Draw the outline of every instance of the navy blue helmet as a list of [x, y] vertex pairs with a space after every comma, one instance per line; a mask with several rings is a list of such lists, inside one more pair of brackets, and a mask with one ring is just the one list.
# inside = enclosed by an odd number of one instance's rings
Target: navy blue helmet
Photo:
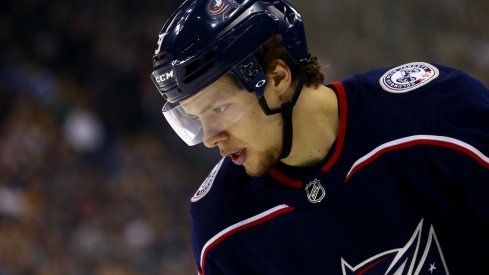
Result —
[[158, 90], [167, 101], [162, 110], [165, 117], [177, 134], [189, 145], [194, 145], [226, 129], [238, 121], [250, 109], [244, 108], [237, 114], [227, 114], [225, 121], [215, 121], [213, 127], [205, 127], [199, 117], [188, 113], [181, 104], [183, 100], [189, 98], [227, 74], [232, 74], [250, 92], [256, 92], [259, 104], [267, 115], [281, 113], [284, 118], [284, 144], [281, 156], [286, 156], [290, 152], [292, 129], [291, 115], [293, 107], [304, 83], [300, 80], [292, 101], [278, 108], [270, 109], [265, 101], [264, 92], [267, 82], [265, 75], [255, 56], [255, 52], [272, 37], [276, 35], [281, 35], [281, 45], [287, 52], [292, 62], [300, 66], [303, 75], [310, 56], [307, 45], [302, 18], [298, 12], [285, 0], [187, 0], [172, 14], [160, 31], [153, 58], [153, 70], [151, 77]]
[[298, 64], [309, 57], [302, 19], [299, 13], [284, 0], [187, 0], [172, 14], [160, 31], [153, 58], [153, 71], [151, 77], [158, 90], [168, 102], [175, 103], [195, 94], [227, 73], [232, 72], [248, 89], [257, 91], [260, 97], [265, 87], [266, 80], [259, 65], [252, 54], [273, 35], [278, 34], [282, 35], [282, 46], [286, 49], [292, 60]]

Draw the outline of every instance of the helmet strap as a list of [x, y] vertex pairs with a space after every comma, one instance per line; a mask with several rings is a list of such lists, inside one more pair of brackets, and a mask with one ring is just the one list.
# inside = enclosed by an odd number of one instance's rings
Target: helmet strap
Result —
[[291, 101], [282, 104], [281, 111], [282, 116], [284, 124], [283, 125], [283, 133], [282, 150], [279, 159], [283, 159], [287, 157], [290, 153], [292, 148], [293, 134], [293, 121], [292, 117], [293, 109], [302, 90], [304, 82], [301, 78], [296, 87], [293, 98]]
[[282, 150], [279, 159], [281, 159], [285, 158], [290, 154], [292, 146], [293, 130], [292, 116], [293, 106], [290, 101], [282, 105], [282, 110], [281, 112], [283, 120], [283, 129]]
[[282, 104], [280, 108], [270, 109], [263, 95], [259, 100], [259, 103], [266, 115], [270, 115], [274, 114], [281, 113], [283, 120], [283, 127], [282, 150], [279, 159], [286, 158], [290, 153], [292, 148], [293, 132], [293, 121], [292, 117], [293, 109], [302, 91], [304, 84], [304, 79], [306, 75], [307, 61], [301, 65], [301, 76], [295, 89], [294, 94], [291, 100], [287, 102]]

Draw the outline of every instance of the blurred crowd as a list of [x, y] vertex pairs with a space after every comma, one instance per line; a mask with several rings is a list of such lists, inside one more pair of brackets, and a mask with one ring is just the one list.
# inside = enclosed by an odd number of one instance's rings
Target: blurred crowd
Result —
[[0, 1], [0, 8], [0, 238], [0, 275], [26, 274], [62, 275], [102, 274], [196, 274], [191, 252], [188, 207], [189, 199], [215, 161], [201, 154], [191, 158], [177, 157], [180, 141], [173, 140], [160, 112], [163, 101], [150, 80], [151, 56], [156, 36], [164, 19], [179, 3], [166, 1]]
[[[174, 135], [160, 113], [163, 101], [150, 80], [151, 56], [158, 32], [163, 22], [182, 1], [126, 0], [83, 1], [67, 0], [2, 0], [0, 4], [0, 275], [69, 275], [196, 274], [190, 243], [190, 218], [188, 212], [189, 199], [217, 160], [217, 153], [186, 146]], [[330, 65], [326, 70], [327, 79], [335, 80], [354, 72], [394, 63], [428, 59], [459, 67], [473, 74], [487, 84], [489, 80], [489, 41], [486, 16], [488, 4], [482, 1], [447, 0], [430, 3], [417, 1], [396, 5], [389, 1], [375, 1], [366, 7], [356, 1], [305, 1], [295, 1], [305, 17], [311, 47], [319, 57]]]
[[292, 0], [303, 15], [311, 49], [326, 65], [326, 79], [333, 82], [348, 75], [380, 67], [397, 65], [415, 61], [422, 61], [442, 64], [462, 69], [489, 86], [489, 32], [487, 28], [489, 24], [489, 1], [479, 0], [440, 0], [428, 1], [418, 0], [404, 1], [372, 0], [360, 2], [352, 0], [332, 1]]

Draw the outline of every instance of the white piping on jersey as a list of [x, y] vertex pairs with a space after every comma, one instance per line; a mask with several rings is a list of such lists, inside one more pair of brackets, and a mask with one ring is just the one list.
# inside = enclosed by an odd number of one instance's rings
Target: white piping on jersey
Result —
[[202, 268], [202, 275], [204, 272], [204, 257], [208, 250], [221, 241], [226, 238], [230, 235], [258, 223], [264, 222], [280, 214], [294, 210], [294, 208], [284, 204], [273, 207], [266, 211], [234, 224], [221, 231], [209, 240], [205, 244], [202, 249], [200, 259], [200, 264]]
[[416, 135], [402, 138], [388, 142], [379, 146], [355, 162], [349, 171], [346, 177], [346, 182], [357, 169], [359, 169], [369, 161], [377, 157], [384, 152], [396, 149], [396, 147], [403, 148], [410, 147], [410, 145], [427, 144], [440, 145], [438, 146], [447, 147], [460, 151], [469, 155], [481, 163], [485, 167], [489, 169], [489, 157], [486, 156], [480, 151], [471, 145], [460, 140], [444, 136], [426, 135]]
[[371, 263], [375, 260], [379, 259], [382, 260], [382, 257], [391, 254], [396, 253], [400, 253], [398, 252], [402, 250], [400, 249], [395, 249], [387, 251], [386, 251], [377, 255], [373, 256], [354, 267], [353, 267], [345, 261], [343, 257], [341, 258], [342, 270], [343, 274], [347, 274], [346, 268], [347, 268], [351, 271], [356, 272], [361, 269], [361, 268], [366, 266], [367, 263]]

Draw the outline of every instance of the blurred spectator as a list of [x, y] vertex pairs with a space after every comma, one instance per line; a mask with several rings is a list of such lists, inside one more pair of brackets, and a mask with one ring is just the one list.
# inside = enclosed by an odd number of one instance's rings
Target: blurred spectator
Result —
[[74, 149], [80, 153], [87, 153], [94, 152], [100, 149], [104, 143], [105, 133], [102, 123], [96, 115], [87, 110], [77, 108], [70, 111], [63, 124], [64, 136], [67, 141]]

